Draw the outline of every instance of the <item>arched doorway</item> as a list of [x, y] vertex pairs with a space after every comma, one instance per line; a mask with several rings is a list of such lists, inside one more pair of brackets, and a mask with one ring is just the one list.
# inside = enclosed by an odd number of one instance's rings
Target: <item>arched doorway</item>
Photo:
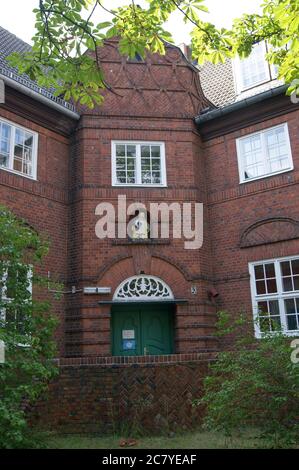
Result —
[[113, 298], [114, 304], [112, 310], [112, 353], [117, 356], [162, 355], [173, 353], [174, 329], [173, 293], [167, 284], [157, 277], [141, 275], [132, 277], [122, 282], [115, 292]]

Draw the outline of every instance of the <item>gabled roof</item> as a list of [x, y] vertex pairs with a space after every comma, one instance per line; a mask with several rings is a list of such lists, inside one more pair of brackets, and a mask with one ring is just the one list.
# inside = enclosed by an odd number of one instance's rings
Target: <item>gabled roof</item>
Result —
[[54, 95], [54, 89], [50, 89], [43, 87], [41, 87], [33, 80], [29, 76], [25, 74], [20, 75], [17, 69], [11, 66], [5, 58], [14, 52], [24, 53], [31, 50], [31, 46], [16, 36], [0, 26], [0, 77], [1, 75], [22, 85], [36, 93], [69, 110], [75, 112], [75, 107], [61, 98]]

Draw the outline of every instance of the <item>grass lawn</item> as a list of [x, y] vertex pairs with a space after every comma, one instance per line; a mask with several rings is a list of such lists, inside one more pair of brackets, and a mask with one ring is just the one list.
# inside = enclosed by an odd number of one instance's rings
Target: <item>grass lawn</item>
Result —
[[204, 449], [245, 448], [262, 447], [262, 444], [248, 434], [233, 439], [229, 439], [220, 434], [204, 432], [195, 432], [191, 433], [178, 434], [172, 437], [166, 437], [162, 436], [156, 437], [145, 437], [136, 439], [137, 444], [131, 447], [124, 446], [120, 446], [120, 442], [125, 440], [119, 436], [102, 436], [72, 435], [59, 436], [50, 434], [47, 440], [47, 446], [52, 449], [117, 449], [121, 448], [140, 449]]

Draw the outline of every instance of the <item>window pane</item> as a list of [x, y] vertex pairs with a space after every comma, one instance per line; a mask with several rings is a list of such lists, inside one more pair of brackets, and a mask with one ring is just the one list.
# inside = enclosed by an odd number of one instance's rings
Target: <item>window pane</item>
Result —
[[117, 144], [116, 147], [116, 154], [117, 158], [119, 156], [124, 156], [126, 155], [125, 150], [125, 145], [121, 145]]
[[254, 267], [255, 274], [255, 278], [258, 279], [264, 279], [264, 265], [262, 264], [260, 265], [258, 265]]
[[158, 159], [152, 159], [152, 167], [153, 171], [158, 170], [160, 170], [160, 160]]
[[271, 332], [276, 331], [281, 329], [281, 324], [280, 315], [279, 304], [278, 300], [273, 300], [269, 301], [264, 301], [258, 302], [258, 310], [259, 322], [260, 328], [262, 332]]
[[146, 184], [150, 184], [152, 182], [151, 178], [151, 174], [150, 171], [143, 171], [142, 174], [142, 183]]
[[156, 158], [160, 159], [160, 146], [156, 146], [152, 145], [151, 148], [151, 156], [152, 158]]
[[134, 171], [135, 169], [135, 159], [131, 158], [127, 158], [127, 170], [130, 171]]
[[285, 302], [285, 306], [286, 314], [290, 314], [296, 312], [295, 301], [295, 299], [286, 299]]
[[279, 331], [281, 330], [281, 322], [280, 317], [272, 317], [271, 315], [270, 322], [270, 327], [272, 332]]
[[20, 129], [16, 129], [15, 134], [14, 158], [13, 165], [13, 169], [24, 174], [31, 176], [32, 174], [32, 153], [33, 139], [33, 135]]
[[145, 171], [150, 171], [151, 167], [151, 164], [150, 159], [144, 159], [142, 158], [141, 162], [142, 170]]
[[285, 276], [290, 276], [291, 274], [291, 268], [290, 263], [289, 261], [285, 261], [280, 263], [282, 275]]
[[271, 279], [266, 281], [267, 287], [267, 293], [275, 293], [277, 292], [277, 288], [276, 279]]
[[271, 316], [279, 315], [280, 313], [279, 309], [279, 305], [278, 300], [272, 300], [274, 301], [269, 301], [269, 312]]
[[266, 293], [266, 288], [265, 281], [257, 281], [256, 283], [257, 295], [261, 295]]
[[270, 263], [265, 265], [265, 269], [266, 277], [269, 278], [275, 278], [275, 270], [274, 263]]
[[134, 145], [127, 145], [127, 157], [136, 158], [136, 146]]
[[288, 150], [286, 143], [286, 135], [284, 127], [277, 127], [279, 128], [270, 129], [264, 133], [266, 145], [268, 150], [268, 156], [270, 164], [270, 170], [274, 172], [275, 171], [279, 171], [285, 169], [289, 167]]
[[287, 299], [284, 301], [285, 305], [285, 309], [287, 320], [287, 329], [291, 331], [299, 329], [299, 317], [298, 312], [299, 314], [299, 298], [294, 298], [292, 299]]
[[118, 157], [116, 161], [116, 168], [117, 170], [121, 170], [125, 171], [126, 167], [126, 162], [125, 158], [119, 157]]
[[160, 172], [153, 171], [155, 172], [152, 173], [152, 177], [153, 183], [160, 184], [161, 182], [161, 176]]
[[121, 184], [125, 184], [126, 182], [126, 172], [122, 171], [117, 171], [117, 182]]
[[293, 291], [293, 288], [292, 277], [287, 277], [283, 278], [283, 289], [285, 292], [289, 291]]
[[296, 274], [299, 275], [299, 260], [293, 260], [292, 263], [292, 271], [295, 276]]
[[5, 309], [5, 321], [9, 328], [13, 329], [19, 334], [24, 334], [28, 333], [28, 331], [26, 327], [26, 322], [27, 324], [24, 312], [20, 309], [15, 307], [12, 308], [8, 305]]
[[260, 318], [259, 320], [259, 324], [261, 332], [266, 333], [270, 331], [270, 323], [269, 318]]
[[130, 184], [134, 184], [135, 182], [135, 173], [133, 172], [128, 171], [127, 176], [127, 183]]
[[240, 147], [242, 156], [245, 176], [246, 179], [256, 177], [261, 175], [265, 173], [264, 167], [261, 136], [260, 134], [255, 134], [255, 135], [244, 138], [240, 141], [241, 143]]
[[136, 165], [136, 145], [128, 144], [116, 144], [116, 180], [118, 184], [134, 184], [136, 181], [135, 171]]
[[285, 261], [280, 263], [281, 267], [281, 271], [283, 276], [282, 280], [283, 282], [283, 292], [287, 292], [295, 290], [299, 290], [299, 260], [292, 260], [290, 261]]
[[160, 164], [161, 166], [160, 159], [160, 146], [151, 145], [147, 146], [141, 145], [141, 163], [142, 179], [142, 183], [147, 184], [161, 184]]
[[297, 321], [297, 317], [296, 315], [292, 315], [287, 317], [287, 326], [288, 330], [293, 331], [298, 329]]
[[6, 296], [8, 299], [12, 299], [16, 296], [17, 280], [17, 271], [11, 267], [9, 267], [7, 271], [6, 282], [5, 280], [6, 290]]
[[258, 302], [258, 308], [259, 314], [267, 314], [268, 312], [268, 306], [267, 301], [260, 301], [262, 302]]
[[143, 146], [142, 144], [141, 149], [141, 157], [144, 158], [150, 158], [150, 146]]
[[269, 72], [269, 68], [266, 62], [265, 55], [265, 49], [263, 43], [259, 43], [254, 46], [251, 53], [249, 57], [245, 59], [240, 61], [240, 69], [242, 81], [243, 89], [248, 88], [262, 82], [266, 81], [270, 79]]
[[0, 122], [0, 166], [8, 167], [9, 163], [10, 146], [11, 134], [11, 126], [7, 125], [6, 123]]

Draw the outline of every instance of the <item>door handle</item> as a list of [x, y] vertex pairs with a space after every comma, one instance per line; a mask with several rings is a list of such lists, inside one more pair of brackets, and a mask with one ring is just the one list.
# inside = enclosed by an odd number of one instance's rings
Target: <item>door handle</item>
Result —
[[147, 349], [145, 345], [144, 350], [144, 355], [147, 355]]

